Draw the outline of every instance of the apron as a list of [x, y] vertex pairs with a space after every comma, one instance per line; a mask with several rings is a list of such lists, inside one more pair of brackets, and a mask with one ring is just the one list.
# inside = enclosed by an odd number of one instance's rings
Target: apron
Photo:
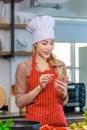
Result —
[[39, 79], [42, 74], [55, 74], [55, 78], [54, 76], [52, 79], [46, 86], [39, 94], [35, 100], [35, 102], [28, 105], [27, 104], [26, 111], [26, 120], [30, 120], [39, 121], [41, 125], [41, 126], [47, 124], [57, 126], [67, 126], [67, 125], [63, 109], [63, 107], [59, 99], [60, 94], [57, 92], [54, 86], [54, 84], [53, 80], [55, 80], [56, 76], [56, 75], [50, 63], [49, 62], [50, 70], [47, 70], [43, 72], [39, 72], [36, 68], [35, 56], [32, 56], [32, 67], [28, 81], [28, 91], [30, 91], [36, 87], [39, 83]]

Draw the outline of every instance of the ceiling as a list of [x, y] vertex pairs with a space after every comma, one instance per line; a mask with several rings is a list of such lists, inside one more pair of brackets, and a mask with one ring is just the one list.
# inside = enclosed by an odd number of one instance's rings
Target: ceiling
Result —
[[36, 15], [50, 15], [56, 17], [67, 17], [82, 18], [87, 18], [87, 0], [69, 0], [66, 2], [62, 4], [62, 8], [58, 9], [57, 9], [50, 7], [39, 7], [41, 6], [37, 7], [30, 7], [30, 0], [26, 0], [26, 2], [25, 4], [25, 0], [22, 2], [21, 2], [20, 11], [26, 12]]

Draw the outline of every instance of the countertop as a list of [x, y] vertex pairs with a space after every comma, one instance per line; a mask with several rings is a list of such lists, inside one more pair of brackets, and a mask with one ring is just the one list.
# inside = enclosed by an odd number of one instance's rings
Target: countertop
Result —
[[[0, 120], [5, 120], [9, 118], [13, 118], [14, 121], [15, 119], [18, 120], [26, 118], [25, 117], [25, 113], [11, 113], [7, 111], [2, 111], [4, 112], [0, 112]], [[76, 115], [67, 115], [66, 117], [67, 121], [71, 121], [67, 123], [69, 123], [68, 125], [68, 127], [70, 123], [74, 122], [76, 122], [76, 119], [78, 123], [78, 119], [80, 121], [81, 119], [81, 122], [84, 118], [82, 114], [78, 114]], [[66, 130], [73, 130], [71, 128], [67, 127], [66, 126]], [[78, 130], [83, 130], [79, 128], [78, 128]]]
[[[19, 112], [15, 113], [11, 113], [7, 111], [2, 111], [4, 112], [0, 112], [0, 120], [5, 120], [9, 118], [12, 118], [14, 120], [24, 120], [25, 118], [25, 113], [17, 113]], [[74, 115], [66, 115], [66, 119], [68, 124], [68, 126], [74, 122], [75, 123], [77, 123], [83, 121], [84, 118], [82, 114], [76, 114]], [[67, 127], [67, 130], [71, 130], [71, 129]], [[80, 129], [78, 128], [78, 130], [82, 130]]]
[[[25, 117], [25, 113], [19, 113], [17, 112], [11, 113], [7, 111], [0, 111], [0, 118], [11, 117], [15, 118], [14, 117], [20, 118], [21, 117]], [[84, 119], [84, 118], [82, 114], [75, 114], [71, 115], [66, 115], [66, 119], [68, 120], [72, 119], [76, 120], [74, 119]]]
[[16, 112], [18, 113], [14, 112], [16, 113], [11, 113], [7, 111], [0, 111], [0, 119], [13, 118], [24, 118], [25, 117], [25, 113], [20, 113]]

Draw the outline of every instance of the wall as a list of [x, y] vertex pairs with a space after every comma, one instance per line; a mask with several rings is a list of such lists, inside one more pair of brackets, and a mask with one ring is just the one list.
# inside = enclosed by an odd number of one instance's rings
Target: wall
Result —
[[[18, 14], [19, 11], [19, 15], [21, 15], [24, 19], [25, 17], [25, 16], [31, 19], [31, 18], [36, 16], [39, 15], [50, 15], [58, 19], [56, 21], [56, 26], [55, 30], [56, 34], [56, 40], [60, 42], [85, 42], [86, 44], [87, 40], [87, 36], [86, 38], [87, 30], [87, 10], [86, 6], [87, 4], [87, 0], [82, 0], [84, 1], [78, 0], [71, 0], [62, 5], [63, 7], [60, 9], [49, 8], [39, 7], [31, 7], [30, 9], [29, 5], [29, 1], [26, 1], [26, 5], [22, 1], [21, 3], [18, 10], [16, 10]], [[76, 7], [78, 6], [79, 8]], [[24, 7], [26, 6], [26, 8]]]
[[83, 22], [79, 21], [80, 22], [74, 21], [74, 23], [72, 19], [72, 21], [59, 21], [57, 20], [55, 29], [56, 41], [61, 42], [66, 42], [75, 43], [75, 42], [79, 43], [83, 42], [81, 43], [87, 43], [87, 35], [86, 37], [87, 31], [87, 22]]
[[0, 58], [0, 87], [3, 87], [4, 91], [5, 90], [7, 98], [6, 100], [6, 104], [8, 104], [8, 99], [10, 96], [10, 88], [9, 90], [10, 87], [11, 82], [10, 84], [11, 81], [11, 71], [10, 67], [11, 69], [11, 64], [9, 59], [7, 60]]

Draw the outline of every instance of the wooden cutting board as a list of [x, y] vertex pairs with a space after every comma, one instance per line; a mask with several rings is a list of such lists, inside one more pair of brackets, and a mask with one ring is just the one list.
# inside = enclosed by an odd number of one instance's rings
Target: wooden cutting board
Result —
[[1, 86], [0, 89], [0, 109], [5, 105], [6, 101], [6, 94], [3, 88]]

